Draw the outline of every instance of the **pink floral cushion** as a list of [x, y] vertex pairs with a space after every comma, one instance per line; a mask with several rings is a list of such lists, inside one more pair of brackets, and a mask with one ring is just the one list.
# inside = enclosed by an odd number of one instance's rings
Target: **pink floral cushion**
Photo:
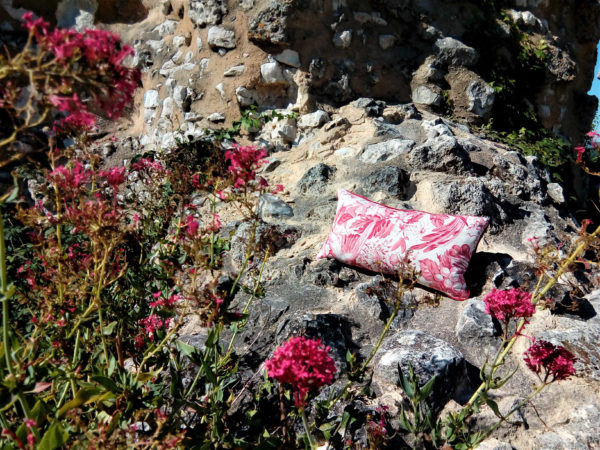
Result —
[[430, 288], [437, 290], [456, 300], [464, 300], [470, 296], [464, 278], [471, 257], [489, 221], [484, 217], [433, 214], [420, 211], [395, 209], [376, 203], [341, 188], [338, 192], [338, 206], [332, 229], [316, 259], [332, 257], [343, 263], [377, 272], [396, 275], [400, 263], [406, 256], [420, 273], [419, 283]]

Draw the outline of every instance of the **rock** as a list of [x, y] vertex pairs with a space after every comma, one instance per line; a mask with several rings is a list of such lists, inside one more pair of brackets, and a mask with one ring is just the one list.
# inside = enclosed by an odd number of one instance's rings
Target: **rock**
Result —
[[157, 90], [149, 90], [145, 92], [144, 97], [144, 108], [151, 108], [153, 109], [158, 107], [159, 105], [159, 94]]
[[411, 97], [412, 101], [416, 104], [432, 106], [438, 106], [441, 104], [442, 96], [430, 87], [425, 85], [418, 85], [412, 92]]
[[528, 200], [532, 200], [542, 204], [546, 199], [546, 195], [542, 188], [542, 182], [537, 175], [534, 167], [529, 168], [527, 161], [522, 155], [515, 151], [494, 155], [492, 162], [493, 162], [492, 173], [505, 182], [505, 186], [509, 193], [521, 199]]
[[325, 94], [326, 94], [332, 97], [332, 99], [339, 103], [342, 103], [347, 101], [353, 97], [353, 92], [350, 86], [350, 82], [348, 74], [343, 74], [338, 80], [330, 82], [327, 84], [324, 90]]
[[315, 128], [319, 127], [330, 120], [329, 114], [322, 110], [318, 110], [312, 113], [303, 115], [299, 118], [298, 122], [298, 126], [302, 128]]
[[178, 22], [174, 20], [167, 20], [161, 24], [157, 26], [153, 29], [154, 32], [158, 32], [161, 36], [173, 35], [178, 25]]
[[[273, 256], [280, 250], [284, 248], [288, 248], [295, 243], [302, 233], [298, 228], [290, 225], [279, 225], [260, 222], [257, 226], [255, 234], [255, 243], [257, 250], [254, 257], [254, 261], [260, 261], [264, 256], [264, 251], [269, 248], [269, 256]], [[244, 260], [251, 236], [253, 224], [249, 222], [243, 222], [241, 225], [237, 226], [230, 242], [230, 256], [233, 263], [240, 267]]]
[[252, 105], [256, 103], [255, 95], [253, 91], [251, 91], [244, 87], [238, 87], [235, 91], [237, 102], [242, 106], [248, 106]]
[[257, 207], [257, 211], [261, 218], [274, 217], [272, 218], [289, 217], [294, 216], [293, 209], [278, 197], [272, 194], [266, 193], [261, 196]]
[[321, 162], [307, 171], [299, 181], [297, 185], [298, 190], [303, 194], [318, 195], [322, 195], [326, 184], [333, 176], [336, 171], [336, 168], [322, 163]]
[[225, 90], [224, 88], [224, 84], [222, 83], [220, 83], [216, 85], [215, 88], [219, 94], [221, 98], [221, 99], [225, 100], [226, 98]]
[[381, 49], [386, 50], [394, 46], [396, 42], [396, 38], [394, 35], [386, 34], [384, 35], [380, 35], [378, 38], [379, 45]]
[[480, 443], [475, 449], [478, 450], [513, 450], [513, 446], [508, 443], [501, 441], [495, 438], [489, 438]]
[[280, 54], [274, 55], [274, 59], [279, 62], [286, 65], [291, 67], [298, 68], [301, 66], [300, 60], [298, 52], [288, 49], [284, 49]]
[[478, 58], [477, 51], [471, 47], [467, 46], [458, 40], [450, 37], [437, 39], [434, 45], [436, 52], [437, 59], [440, 63], [448, 65], [471, 66], [477, 62]]
[[386, 20], [381, 17], [381, 13], [377, 12], [367, 13], [369, 12], [354, 12], [353, 15], [354, 20], [363, 25], [366, 24], [371, 24], [383, 26], [387, 25]]
[[[388, 279], [383, 279], [382, 275], [376, 275], [370, 282], [358, 284], [355, 289], [356, 303], [356, 308], [360, 316], [377, 319], [385, 324], [391, 316], [393, 312], [398, 293], [398, 284]], [[392, 329], [398, 329], [402, 323], [410, 319], [414, 316], [414, 309], [412, 306], [410, 296], [408, 295], [401, 299], [402, 305], [397, 316], [392, 323]]]
[[362, 186], [367, 195], [371, 195], [377, 192], [381, 191], [387, 194], [399, 197], [404, 197], [408, 194], [410, 186], [410, 177], [408, 173], [399, 167], [391, 166], [386, 166], [376, 170], [367, 176]]
[[222, 26], [211, 26], [208, 31], [207, 44], [213, 49], [232, 49], [236, 47], [235, 30]]
[[410, 166], [415, 169], [428, 170], [461, 174], [470, 173], [472, 166], [468, 152], [462, 148], [454, 137], [444, 134], [428, 140], [423, 144], [414, 148], [408, 152], [406, 160]]
[[548, 450], [579, 449], [583, 450], [597, 448], [600, 446], [600, 410], [597, 405], [591, 404], [585, 404], [583, 405], [577, 405], [571, 412], [570, 417], [566, 420], [564, 424], [556, 425], [543, 433], [535, 436], [533, 449], [537, 450]]
[[491, 112], [495, 98], [495, 90], [485, 82], [481, 81], [473, 81], [467, 88], [466, 92], [469, 103], [469, 107], [468, 110], [481, 117], [485, 117]]
[[62, 0], [57, 5], [55, 14], [58, 27], [65, 28], [73, 28], [80, 32], [87, 28], [94, 28], [95, 15], [98, 8], [98, 4], [96, 0]]
[[371, 98], [367, 98], [363, 97], [356, 100], [352, 103], [356, 108], [363, 109], [368, 117], [376, 117], [380, 116], [383, 112], [386, 106], [386, 102], [379, 100], [375, 100]]
[[340, 48], [347, 48], [351, 45], [352, 37], [352, 30], [346, 30], [339, 32], [335, 33], [334, 37], [333, 38], [333, 43], [335, 47]]
[[574, 354], [577, 359], [575, 366], [578, 376], [589, 378], [600, 382], [600, 349], [597, 344], [600, 340], [600, 315], [596, 313], [600, 310], [600, 290], [595, 290], [573, 306], [577, 307], [576, 311], [581, 316], [554, 315], [553, 320], [555, 324], [553, 328], [536, 334], [537, 338], [549, 341], [556, 345], [563, 345]]
[[214, 123], [221, 122], [225, 121], [226, 118], [225, 117], [222, 113], [217, 112], [210, 114], [207, 118], [207, 120]]
[[263, 63], [260, 67], [261, 76], [264, 82], [268, 84], [281, 83], [288, 83], [283, 74], [282, 68], [278, 62], [270, 62], [268, 63]]
[[162, 106], [161, 117], [161, 118], [165, 118], [169, 119], [173, 117], [174, 107], [174, 102], [173, 98], [169, 97], [168, 97], [163, 100]]
[[455, 181], [437, 181], [429, 183], [421, 182], [418, 186], [418, 190], [424, 188], [429, 184], [430, 190], [428, 194], [431, 205], [432, 212], [442, 213], [471, 215], [489, 217], [492, 225], [500, 224], [505, 217], [504, 212], [494, 197], [487, 188], [481, 179], [472, 177], [468, 177]]
[[360, 157], [360, 161], [367, 163], [374, 163], [387, 161], [407, 153], [415, 145], [415, 141], [404, 139], [391, 139], [386, 141], [375, 144], [369, 145], [366, 147]]
[[278, 48], [282, 49], [284, 46], [289, 44], [289, 35], [287, 27], [287, 21], [288, 17], [295, 5], [291, 2], [270, 1], [265, 8], [260, 11], [249, 23], [249, 29], [248, 34], [249, 40], [260, 46], [264, 46], [270, 48]]
[[200, 27], [204, 27], [208, 25], [218, 25], [221, 21], [223, 16], [227, 14], [227, 7], [222, 0], [191, 0], [189, 6], [189, 17], [193, 24]]
[[399, 384], [398, 366], [407, 375], [410, 362], [421, 387], [435, 375], [437, 378], [429, 400], [434, 411], [439, 410], [456, 392], [458, 385], [457, 380], [463, 377], [464, 369], [464, 359], [462, 354], [448, 343], [423, 332], [414, 330], [406, 330], [397, 332], [385, 338], [380, 349], [375, 358], [374, 362], [373, 381], [381, 391], [392, 389]]
[[355, 158], [360, 152], [360, 150], [356, 148], [347, 147], [343, 147], [334, 151], [334, 155], [338, 157], [343, 159], [348, 158]]
[[548, 183], [547, 187], [547, 191], [548, 195], [555, 203], [559, 204], [563, 204], [565, 201], [563, 189], [561, 185], [557, 183]]
[[312, 339], [320, 339], [324, 345], [331, 348], [329, 354], [334, 360], [337, 369], [336, 378], [346, 367], [346, 354], [348, 347], [351, 342], [350, 326], [344, 318], [336, 314], [315, 314], [299, 312], [291, 316], [288, 320], [284, 321], [277, 333], [276, 339], [277, 345], [281, 345], [291, 337], [302, 336]]
[[191, 92], [186, 86], [176, 85], [173, 91], [173, 98], [178, 107], [185, 111], [189, 110], [189, 106], [191, 102]]
[[462, 310], [456, 325], [456, 335], [459, 342], [466, 344], [478, 339], [493, 338], [495, 334], [495, 327], [491, 316], [485, 312], [485, 303], [480, 298], [473, 298], [468, 300]]
[[226, 70], [223, 75], [226, 77], [233, 77], [238, 76], [243, 74], [245, 68], [244, 64], [240, 64], [240, 65], [233, 66]]

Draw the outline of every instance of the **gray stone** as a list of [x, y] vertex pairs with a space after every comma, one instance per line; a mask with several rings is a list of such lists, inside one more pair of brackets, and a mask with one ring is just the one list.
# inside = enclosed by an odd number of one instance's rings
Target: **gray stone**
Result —
[[[392, 315], [398, 295], [398, 284], [389, 280], [384, 280], [381, 275], [377, 275], [368, 282], [358, 284], [355, 289], [357, 313], [362, 316], [364, 315], [369, 318], [373, 318], [385, 323]], [[402, 323], [410, 319], [414, 316], [414, 308], [409, 294], [400, 300], [402, 303], [397, 316], [392, 323], [392, 329], [398, 329]]]
[[352, 30], [345, 30], [335, 33], [333, 39], [333, 43], [335, 47], [340, 48], [347, 48], [351, 45], [352, 37]]
[[469, 102], [469, 106], [468, 110], [481, 117], [485, 117], [491, 112], [495, 98], [495, 90], [485, 82], [481, 81], [473, 81], [467, 88], [466, 92]]
[[175, 36], [173, 39], [173, 45], [176, 47], [181, 47], [185, 45], [186, 41], [186, 37], [184, 36]]
[[252, 105], [256, 103], [255, 95], [254, 92], [244, 87], [241, 86], [235, 89], [236, 98], [238, 102], [241, 106], [248, 106]]
[[474, 65], [477, 61], [478, 57], [477, 51], [471, 47], [467, 46], [459, 40], [449, 37], [438, 39], [433, 46], [437, 53], [437, 58], [440, 63], [449, 65], [466, 66]]
[[366, 113], [368, 117], [377, 117], [381, 115], [386, 107], [386, 103], [384, 101], [371, 99], [373, 98], [362, 97], [354, 101], [352, 104], [357, 108], [363, 109]]
[[415, 145], [415, 141], [404, 139], [392, 139], [375, 144], [369, 145], [366, 147], [360, 157], [360, 161], [367, 163], [375, 163], [387, 161], [409, 152], [411, 148]]
[[225, 117], [222, 113], [217, 112], [210, 114], [207, 118], [207, 120], [214, 123], [221, 122], [225, 121]]
[[363, 25], [366, 24], [371, 24], [383, 26], [387, 25], [386, 20], [381, 17], [381, 13], [377, 12], [367, 13], [369, 12], [354, 12], [353, 15], [354, 20]]
[[441, 104], [442, 96], [434, 90], [429, 87], [425, 85], [418, 85], [412, 92], [411, 96], [413, 103], [417, 104], [433, 106], [438, 106]]
[[[260, 221], [256, 228], [255, 235], [255, 243], [256, 247], [255, 260], [261, 260], [264, 256], [264, 251], [269, 248], [269, 256], [272, 256], [282, 249], [291, 247], [297, 240], [301, 234], [300, 230], [294, 226], [288, 225], [270, 224]], [[252, 230], [254, 225], [250, 222], [244, 222], [237, 226], [230, 242], [230, 255], [233, 263], [239, 266], [243, 263], [248, 245], [252, 235]]]
[[543, 203], [546, 199], [546, 194], [542, 188], [542, 182], [538, 176], [535, 169], [522, 155], [515, 151], [493, 156], [493, 164], [492, 173], [505, 182], [505, 186], [509, 193], [521, 199], [528, 200], [532, 200], [538, 203]]
[[304, 194], [317, 195], [322, 195], [326, 184], [333, 176], [336, 171], [336, 168], [322, 163], [321, 162], [307, 171], [299, 181], [297, 185], [299, 191]]
[[499, 224], [506, 215], [494, 197], [481, 179], [472, 177], [468, 177], [458, 181], [444, 181], [432, 183], [430, 196], [437, 206], [441, 213], [460, 214], [490, 217], [490, 224]]
[[396, 38], [394, 35], [386, 34], [384, 35], [380, 35], [378, 39], [379, 44], [380, 48], [384, 50], [388, 49], [394, 46], [396, 42]]
[[410, 177], [408, 173], [399, 167], [391, 166], [386, 166], [376, 170], [366, 177], [362, 185], [363, 188], [368, 195], [374, 194], [376, 192], [384, 192], [387, 194], [402, 197], [404, 197], [408, 194], [410, 186]]
[[266, 193], [261, 196], [258, 203], [257, 211], [261, 218], [274, 217], [272, 218], [289, 217], [294, 216], [293, 209], [278, 197], [272, 194]]
[[260, 67], [261, 76], [264, 82], [268, 84], [279, 83], [283, 82], [288, 83], [284, 76], [281, 65], [276, 61], [262, 64]]
[[233, 66], [226, 70], [223, 75], [226, 77], [233, 77], [238, 76], [243, 74], [245, 68], [244, 64], [240, 64], [240, 65]]
[[279, 62], [286, 65], [291, 67], [298, 68], [301, 66], [299, 55], [296, 51], [289, 49], [284, 49], [280, 54], [274, 55], [274, 59]]
[[332, 81], [327, 84], [324, 91], [330, 97], [337, 102], [342, 103], [347, 101], [353, 97], [353, 92], [350, 86], [350, 80], [348, 74], [342, 74], [338, 80]]
[[235, 30], [222, 26], [211, 26], [208, 31], [207, 44], [213, 49], [232, 49], [236, 47]]
[[412, 149], [407, 155], [407, 162], [412, 168], [424, 170], [428, 170], [461, 174], [470, 173], [472, 166], [468, 152], [462, 148], [454, 137], [446, 135], [441, 135], [432, 139], [428, 139], [425, 143]]
[[188, 109], [191, 102], [191, 91], [186, 86], [176, 85], [173, 91], [173, 98], [178, 107], [184, 110]]
[[210, 25], [216, 25], [221, 23], [222, 17], [228, 13], [225, 3], [221, 0], [191, 0], [189, 6], [189, 18], [196, 26], [203, 27]]
[[539, 435], [535, 436], [534, 450], [552, 450], [575, 449], [585, 450], [590, 449], [596, 449], [600, 447], [600, 410], [597, 405], [591, 404], [577, 405], [572, 411], [565, 424], [555, 425], [549, 430]]
[[73, 28], [78, 31], [82, 31], [87, 28], [94, 28], [94, 19], [98, 6], [97, 0], [63, 0], [56, 6], [56, 15], [57, 25], [62, 28]]
[[312, 113], [303, 115], [299, 118], [298, 122], [298, 126], [302, 128], [315, 128], [319, 127], [330, 120], [329, 114], [322, 110], [318, 110]]
[[547, 187], [547, 191], [548, 195], [555, 203], [559, 204], [563, 204], [565, 201], [563, 189], [561, 185], [557, 183], [548, 183]]
[[495, 438], [489, 438], [480, 443], [475, 449], [478, 450], [513, 450], [513, 446], [508, 443], [500, 441]]
[[600, 348], [597, 344], [600, 340], [600, 298], [600, 290], [595, 290], [578, 303], [578, 315], [558, 315], [554, 316], [555, 325], [553, 329], [547, 330], [539, 334], [537, 338], [549, 341], [556, 345], [563, 345], [574, 354], [577, 360], [574, 366], [578, 375], [600, 381]]
[[158, 54], [162, 53], [163, 50], [165, 45], [165, 41], [163, 40], [149, 40], [145, 42], [147, 43], [146, 44], [154, 53]]
[[161, 117], [162, 118], [167, 118], [169, 119], [173, 117], [174, 106], [174, 102], [173, 98], [169, 97], [168, 97], [163, 100], [162, 106]]
[[215, 88], [219, 94], [221, 98], [221, 99], [225, 100], [226, 98], [225, 90], [224, 88], [224, 84], [222, 83], [220, 83], [216, 85]]
[[159, 94], [157, 90], [149, 90], [145, 92], [144, 97], [144, 107], [147, 108], [157, 108], [159, 105]]
[[398, 385], [399, 380], [398, 367], [400, 367], [404, 374], [408, 374], [409, 363], [413, 367], [415, 374], [422, 386], [434, 376], [437, 377], [430, 400], [434, 410], [440, 409], [455, 393], [458, 386], [457, 379], [460, 379], [464, 372], [464, 359], [462, 354], [448, 343], [423, 332], [414, 330], [406, 330], [397, 332], [385, 338], [374, 362], [374, 380], [382, 391], [387, 388], [391, 388]]
[[491, 316], [485, 312], [485, 304], [480, 298], [472, 298], [467, 301], [459, 317], [456, 327], [456, 335], [460, 343], [471, 343], [474, 339], [491, 338], [495, 335], [495, 327]]
[[178, 25], [178, 22], [174, 20], [167, 20], [161, 24], [157, 26], [152, 31], [157, 32], [162, 36], [172, 35], [175, 31]]

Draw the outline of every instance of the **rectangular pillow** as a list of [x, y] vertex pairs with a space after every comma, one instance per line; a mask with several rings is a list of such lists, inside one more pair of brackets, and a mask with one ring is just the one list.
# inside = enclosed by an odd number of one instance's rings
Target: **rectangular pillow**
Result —
[[338, 193], [338, 201], [337, 210], [332, 229], [316, 259], [332, 257], [343, 263], [373, 271], [389, 274], [396, 274], [401, 261], [407, 256], [416, 269], [420, 272], [419, 283], [432, 289], [439, 291], [456, 300], [464, 300], [470, 296], [464, 278], [470, 259], [476, 248], [479, 241], [489, 222], [488, 218], [482, 217], [435, 214], [414, 210], [404, 210], [392, 208], [369, 200], [359, 195], [340, 189]]

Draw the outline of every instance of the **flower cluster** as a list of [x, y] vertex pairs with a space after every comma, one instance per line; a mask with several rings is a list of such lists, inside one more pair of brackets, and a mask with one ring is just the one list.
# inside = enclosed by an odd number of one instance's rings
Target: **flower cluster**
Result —
[[[232, 149], [225, 152], [225, 158], [229, 163], [228, 171], [234, 176], [234, 187], [239, 188], [245, 187], [256, 179], [256, 170], [267, 161], [263, 160], [267, 155], [266, 149], [258, 149], [253, 146], [244, 146], [234, 143]], [[267, 185], [265, 180], [261, 178], [258, 183], [263, 183], [265, 188]]]
[[[119, 118], [131, 100], [140, 78], [140, 70], [124, 66], [124, 59], [134, 54], [133, 48], [127, 45], [122, 45], [118, 36], [105, 30], [85, 30], [81, 33], [71, 29], [49, 29], [49, 23], [40, 18], [36, 19], [30, 11], [23, 15], [24, 27], [30, 32], [30, 38], [35, 40], [39, 51], [52, 56], [56, 64], [78, 74], [83, 79], [100, 81], [100, 83], [86, 82], [86, 92], [90, 94], [93, 100], [93, 104], [103, 111], [112, 119]], [[67, 128], [77, 128], [90, 129], [96, 124], [96, 117], [88, 108], [87, 104], [82, 101], [76, 92], [70, 95], [59, 96], [55, 95], [49, 96], [49, 102], [61, 112], [67, 113], [67, 117], [54, 126], [58, 129]], [[59, 89], [60, 94], [71, 91], [68, 80], [63, 78]], [[95, 73], [85, 73], [91, 70]]]
[[527, 318], [532, 316], [535, 312], [535, 306], [532, 302], [531, 294], [522, 290], [513, 288], [509, 290], [501, 290], [493, 289], [484, 299], [486, 313], [502, 322], [506, 323], [513, 318]]
[[320, 339], [309, 339], [302, 337], [294, 337], [276, 349], [272, 357], [265, 362], [268, 376], [277, 380], [281, 383], [290, 384], [294, 392], [294, 400], [297, 407], [303, 409], [306, 405], [306, 397], [309, 390], [318, 389], [322, 386], [331, 383], [337, 370], [333, 360], [329, 355], [330, 346], [324, 347]]
[[575, 359], [574, 355], [563, 347], [555, 345], [545, 340], [537, 340], [525, 353], [525, 363], [545, 384], [557, 380], [563, 380], [575, 374], [575, 370], [573, 366]]

